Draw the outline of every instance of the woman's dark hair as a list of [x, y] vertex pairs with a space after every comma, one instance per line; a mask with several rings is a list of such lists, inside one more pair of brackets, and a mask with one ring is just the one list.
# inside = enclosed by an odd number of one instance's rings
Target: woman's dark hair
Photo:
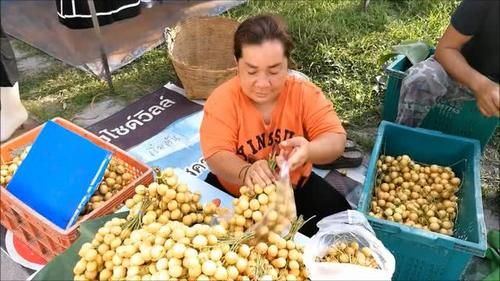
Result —
[[290, 61], [290, 54], [293, 48], [293, 44], [285, 23], [280, 17], [273, 15], [260, 15], [249, 18], [240, 24], [235, 33], [234, 38], [234, 54], [236, 59], [239, 60], [242, 56], [242, 48], [244, 44], [254, 45], [258, 45], [267, 40], [278, 40], [283, 44], [285, 55]]

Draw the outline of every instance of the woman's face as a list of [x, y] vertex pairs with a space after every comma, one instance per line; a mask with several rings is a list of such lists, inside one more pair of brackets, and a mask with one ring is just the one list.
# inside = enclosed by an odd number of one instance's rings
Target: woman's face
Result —
[[288, 67], [283, 44], [278, 40], [268, 40], [258, 45], [242, 45], [242, 56], [238, 62], [238, 72], [241, 82], [241, 86], [244, 94], [257, 104], [264, 104], [272, 102], [276, 100], [284, 86], [287, 77]]

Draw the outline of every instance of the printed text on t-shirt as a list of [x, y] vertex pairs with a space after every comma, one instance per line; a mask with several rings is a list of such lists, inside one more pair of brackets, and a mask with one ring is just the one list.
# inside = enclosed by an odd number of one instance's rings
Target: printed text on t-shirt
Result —
[[273, 131], [269, 133], [262, 133], [246, 141], [245, 144], [240, 145], [237, 150], [236, 153], [242, 157], [245, 161], [249, 161], [249, 155], [254, 155], [266, 147], [273, 146], [274, 144], [278, 144], [282, 141], [291, 138], [295, 135], [295, 132], [288, 129], [282, 129], [278, 128]]

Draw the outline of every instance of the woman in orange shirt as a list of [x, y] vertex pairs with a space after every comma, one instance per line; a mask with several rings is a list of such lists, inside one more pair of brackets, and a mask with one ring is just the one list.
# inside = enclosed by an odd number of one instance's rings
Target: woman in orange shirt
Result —
[[251, 187], [256, 184], [263, 186], [273, 183], [276, 174], [270, 169], [267, 160], [271, 153], [279, 148], [281, 157], [289, 162], [298, 216], [302, 214], [306, 218], [317, 216], [302, 228], [301, 232], [310, 236], [317, 231], [316, 222], [324, 217], [350, 208], [345, 198], [322, 178], [312, 172], [312, 164], [328, 164], [343, 154], [346, 138], [346, 133], [330, 102], [325, 97], [319, 88], [307, 81], [288, 75], [288, 62], [293, 45], [284, 25], [276, 17], [264, 15], [250, 18], [240, 24], [234, 36], [234, 53], [237, 63], [238, 75], [219, 86], [209, 97], [204, 108], [204, 115], [200, 131], [201, 145], [204, 157], [211, 171], [207, 178], [207, 182], [235, 196], [239, 196], [239, 187], [243, 185]]

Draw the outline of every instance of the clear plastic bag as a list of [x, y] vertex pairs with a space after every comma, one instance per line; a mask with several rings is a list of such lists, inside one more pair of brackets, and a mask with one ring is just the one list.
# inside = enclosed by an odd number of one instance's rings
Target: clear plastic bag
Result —
[[286, 235], [291, 225], [296, 219], [296, 206], [295, 204], [293, 188], [290, 181], [289, 168], [288, 162], [284, 161], [280, 166], [280, 172], [278, 180], [275, 182], [276, 190], [276, 195], [273, 201], [271, 200], [268, 208], [264, 214], [263, 218], [260, 222], [253, 225], [250, 230], [254, 232], [258, 240], [265, 240], [269, 232], [271, 231], [281, 235]]
[[[313, 236], [305, 246], [304, 255], [304, 262], [309, 272], [311, 280], [391, 280], [393, 274], [395, 269], [395, 260], [393, 256], [376, 237], [374, 232], [364, 215], [358, 211], [348, 210], [323, 218], [317, 225], [319, 229], [318, 233]], [[321, 262], [316, 262], [316, 257], [324, 257], [327, 253], [328, 247], [339, 241], [356, 241], [360, 247], [366, 247], [370, 248], [372, 255], [379, 268], [374, 268], [347, 263]]]

